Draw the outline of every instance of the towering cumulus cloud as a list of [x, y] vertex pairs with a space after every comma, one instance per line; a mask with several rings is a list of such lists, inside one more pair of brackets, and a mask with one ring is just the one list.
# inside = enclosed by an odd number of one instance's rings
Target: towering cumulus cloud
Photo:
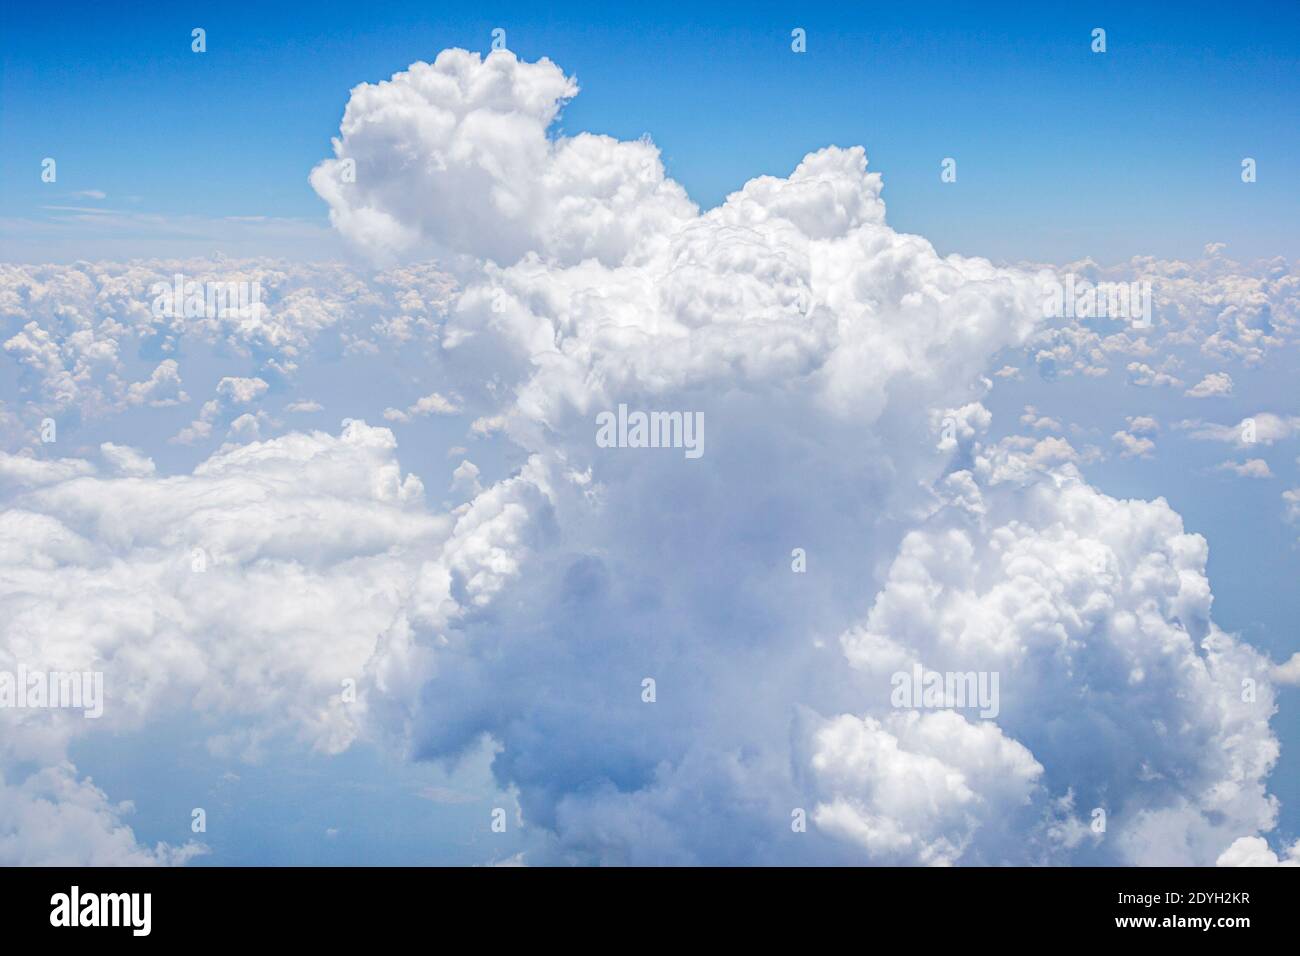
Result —
[[[426, 754], [451, 752], [488, 733], [502, 745], [495, 772], [519, 788], [526, 819], [551, 831], [550, 859], [652, 862], [826, 860], [929, 863], [1092, 860], [1211, 863], [1237, 836], [1271, 828], [1276, 810], [1262, 783], [1276, 755], [1268, 687], [1243, 704], [1242, 679], [1263, 680], [1268, 663], [1212, 625], [1204, 546], [1163, 503], [1115, 502], [1082, 482], [1066, 442], [981, 447], [983, 371], [997, 350], [1025, 342], [1041, 314], [1039, 276], [950, 255], [886, 226], [880, 176], [868, 172], [862, 148], [812, 152], [788, 178], [759, 177], [704, 214], [693, 209], [648, 142], [545, 135], [575, 85], [550, 63], [449, 51], [386, 82], [354, 90], [333, 159], [312, 174], [340, 230], [378, 255], [437, 248], [475, 259], [447, 321], [443, 350], [467, 383], [491, 373], [508, 386], [491, 416], [516, 443], [563, 475], [549, 504], [543, 551], [493, 604], [490, 617], [455, 621], [412, 725]], [[703, 412], [708, 450], [698, 461], [652, 451], [596, 448], [593, 415], [618, 406]], [[930, 670], [999, 674], [1000, 713], [891, 707], [891, 675], [919, 664]], [[356, 159], [356, 185], [335, 177], [344, 159]], [[802, 547], [808, 571], [791, 571], [793, 549]], [[655, 680], [655, 703], [641, 700], [642, 679]]]
[[[887, 225], [881, 183], [860, 146], [813, 151], [787, 177], [759, 176], [704, 212], [667, 176], [654, 143], [552, 131], [578, 84], [551, 61], [451, 51], [351, 93], [333, 156], [310, 173], [338, 231], [388, 269], [375, 282], [388, 287], [433, 257], [457, 277], [445, 305], [394, 327], [388, 306], [373, 328], [398, 331], [368, 351], [428, 346], [439, 423], [463, 414], [468, 439], [501, 442], [518, 468], [500, 480], [470, 461], [455, 469], [456, 508], [438, 510], [398, 458], [416, 443], [411, 401], [391, 401], [393, 430], [363, 424], [219, 447], [189, 474], [159, 476], [147, 458], [115, 443], [84, 459], [0, 458], [9, 489], [0, 548], [0, 629], [8, 654], [104, 663], [128, 702], [103, 721], [139, 725], [183, 703], [240, 720], [218, 743], [237, 756], [283, 730], [326, 752], [378, 740], [431, 760], [493, 746], [496, 782], [518, 794], [532, 863], [1194, 863], [1278, 861], [1266, 842], [1278, 810], [1265, 785], [1277, 755], [1269, 661], [1213, 623], [1206, 546], [1165, 502], [1119, 501], [1087, 485], [1064, 438], [988, 438], [992, 362], [1043, 335], [1041, 273], [950, 255]], [[597, 416], [620, 408], [703, 423], [702, 453], [597, 440]], [[283, 390], [321, 337], [376, 299], [350, 277], [345, 296], [293, 307], [319, 319], [273, 357]], [[79, 827], [98, 820], [110, 838], [116, 810], [67, 765], [43, 787], [69, 790]], [[22, 737], [60, 761], [72, 736], [100, 732], [86, 721]], [[33, 800], [32, 786], [0, 785], [0, 830]], [[56, 349], [31, 330], [10, 348], [32, 366]], [[178, 370], [170, 366], [139, 393], [179, 400]], [[278, 329], [284, 309], [273, 296], [258, 328]], [[969, 680], [967, 700], [944, 695], [943, 679]], [[201, 589], [188, 568], [198, 547], [208, 561]], [[45, 390], [60, 394], [84, 383], [48, 375]], [[127, 849], [180, 860], [195, 848]], [[346, 705], [337, 688], [351, 677], [358, 697]]]

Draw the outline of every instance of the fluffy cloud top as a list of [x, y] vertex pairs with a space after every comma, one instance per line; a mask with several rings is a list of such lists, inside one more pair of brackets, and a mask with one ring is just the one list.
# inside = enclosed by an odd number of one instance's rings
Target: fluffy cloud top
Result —
[[615, 265], [650, 236], [696, 211], [679, 185], [665, 179], [656, 149], [647, 142], [623, 142], [590, 133], [551, 141], [546, 133], [565, 102], [578, 93], [578, 85], [549, 60], [525, 63], [508, 51], [494, 51], [484, 60], [464, 50], [445, 50], [431, 63], [419, 63], [379, 84], [362, 84], [352, 90], [335, 146], [335, 156], [312, 171], [311, 184], [330, 205], [331, 221], [344, 235], [381, 256], [433, 250], [511, 264], [530, 250], [574, 263], [590, 256]]

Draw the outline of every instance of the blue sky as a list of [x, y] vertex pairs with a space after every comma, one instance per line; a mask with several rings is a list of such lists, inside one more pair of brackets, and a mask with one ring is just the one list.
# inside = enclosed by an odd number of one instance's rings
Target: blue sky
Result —
[[[1296, 652], [1300, 603], [1300, 278], [1300, 7], [1295, 4], [733, 4], [663, 5], [323, 3], [6, 7], [0, 48], [0, 523], [0, 662], [46, 647], [99, 654], [119, 704], [103, 724], [56, 734], [0, 733], [0, 834], [43, 765], [107, 828], [97, 862], [141, 859], [188, 841], [191, 807], [208, 809], [205, 864], [585, 862], [1214, 862], [1231, 840], [1258, 832], [1300, 858], [1300, 692], [1280, 677], [1275, 718], [1237, 708], [1236, 673], [1269, 674]], [[582, 86], [551, 133], [607, 133], [601, 167], [616, 182], [647, 136], [691, 199], [709, 210], [757, 175], [781, 178], [704, 219], [685, 212], [670, 182], [626, 181], [627, 206], [582, 194], [568, 156], [530, 154], [537, 168], [509, 165], [515, 146], [455, 128], [485, 167], [412, 163], [333, 194], [328, 163], [350, 91], [456, 47], [486, 54], [494, 28], [505, 29], [519, 91], [554, 80], [528, 65], [545, 56]], [[956, 730], [920, 734], [884, 705], [869, 632], [927, 661], [1002, 668], [1007, 707], [990, 765], [933, 745]], [[1156, 329], [1138, 333], [1121, 321], [1043, 319], [1033, 269], [985, 270], [960, 256], [1058, 266], [1086, 258], [1115, 268], [1082, 276], [1155, 281]], [[589, 411], [617, 402], [701, 410], [710, 448], [699, 464], [592, 447]], [[262, 284], [263, 306], [235, 317], [159, 315], [146, 290], [176, 272]], [[372, 125], [351, 136], [346, 155], [427, 148], [418, 122], [368, 103]], [[1243, 658], [1202, 680], [1206, 650], [1187, 650], [1209, 612]], [[885, 220], [851, 153], [830, 149], [803, 179], [791, 172], [822, 146], [859, 146], [884, 183]], [[538, 221], [506, 213], [480, 173], [508, 168]], [[1204, 607], [1189, 543], [1174, 532], [1171, 511], [1209, 543]], [[913, 788], [898, 805], [856, 771], [887, 764]], [[1097, 801], [1115, 813], [1109, 842], [1070, 834]], [[1249, 447], [1231, 440], [1243, 417], [1281, 420], [1281, 432]], [[1082, 574], [1074, 528], [1124, 572]], [[199, 539], [215, 556], [205, 579], [175, 572]], [[362, 681], [365, 705], [353, 713], [334, 701], [340, 674]], [[793, 803], [823, 813], [806, 842], [789, 836]], [[460, 191], [485, 215], [461, 231], [446, 224]], [[976, 792], [973, 804], [930, 782], [934, 765]], [[822, 281], [836, 294], [792, 318], [790, 306]], [[937, 421], [973, 421], [956, 445], [936, 444]], [[648, 710], [636, 696], [646, 672], [660, 676], [662, 700]], [[540, 262], [486, 262], [499, 247], [540, 253]], [[78, 817], [66, 825], [71, 845], [100, 847]], [[1277, 739], [1281, 759], [1262, 783], [1255, 762]], [[392, 261], [385, 232], [420, 239]], [[808, 547], [810, 573], [790, 573], [794, 544]], [[1058, 495], [1062, 475], [1088, 483], [1087, 496]], [[1217, 374], [1229, 384], [1206, 398], [1188, 393]], [[484, 829], [496, 807], [509, 810], [505, 835]], [[1281, 802], [1276, 830], [1262, 825], [1270, 794]], [[57, 159], [58, 182], [40, 182], [42, 158]], [[385, 217], [367, 233], [352, 204]], [[1241, 182], [1241, 158], [1257, 160], [1258, 182]], [[457, 251], [457, 262], [426, 261], [423, 249]], [[793, 28], [807, 30], [808, 53], [791, 52]], [[1016, 791], [1042, 760], [1041, 789]], [[190, 51], [192, 28], [206, 29], [206, 53]], [[957, 159], [957, 182], [940, 182], [944, 158]], [[35, 438], [48, 415], [59, 441]]]
[[[5, 12], [0, 214], [39, 223], [79, 214], [52, 206], [112, 209], [157, 220], [47, 232], [9, 221], [2, 237], [8, 258], [73, 258], [100, 253], [112, 243], [147, 254], [182, 236], [203, 251], [284, 252], [285, 245], [252, 226], [237, 237], [203, 221], [228, 217], [281, 217], [321, 225], [325, 214], [305, 175], [328, 151], [348, 89], [360, 80], [377, 81], [450, 45], [486, 52], [492, 28], [506, 28], [509, 46], [526, 59], [549, 55], [585, 87], [563, 116], [561, 126], [631, 139], [649, 133], [665, 154], [669, 172], [705, 207], [757, 174], [784, 175], [815, 146], [864, 144], [873, 170], [884, 172], [892, 223], [930, 238], [940, 249], [1011, 260], [1125, 259], [1136, 254], [1189, 257], [1210, 241], [1227, 242], [1236, 258], [1300, 254], [1293, 223], [1299, 215], [1300, 131], [1294, 104], [1300, 99], [1300, 12], [1294, 3], [1090, 4], [1083, 8], [1036, 4], [781, 5], [748, 3], [693, 9], [687, 23], [672, 6], [632, 10], [622, 5], [450, 4], [394, 2], [359, 11], [351, 3], [260, 4], [255, 12], [224, 4], [63, 5], [58, 18], [37, 7], [14, 5]], [[300, 246], [319, 256], [341, 254], [324, 233], [300, 232]], [[1243, 190], [1238, 167], [1244, 155], [1258, 160], [1259, 181]], [[796, 25], [809, 31], [808, 54], [791, 54], [789, 32]], [[39, 182], [40, 160], [50, 155], [59, 161], [58, 184]], [[958, 183], [939, 183], [939, 162], [958, 159]], [[189, 51], [193, 26], [207, 29], [208, 52]], [[1091, 29], [1107, 29], [1107, 53], [1090, 52]]]

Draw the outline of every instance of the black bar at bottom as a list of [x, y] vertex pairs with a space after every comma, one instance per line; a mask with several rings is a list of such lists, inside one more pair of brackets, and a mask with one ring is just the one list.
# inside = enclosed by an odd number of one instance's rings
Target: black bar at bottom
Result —
[[837, 925], [851, 937], [874, 938], [891, 925], [930, 940], [933, 932], [960, 932], [963, 925], [992, 939], [1026, 931], [1053, 939], [1200, 939], [1219, 945], [1279, 938], [1294, 924], [1286, 908], [1295, 898], [1297, 870], [1277, 869], [641, 869], [225, 868], [200, 867], [179, 869], [0, 869], [0, 915], [8, 943], [38, 936], [52, 942], [75, 932], [78, 942], [163, 943], [286, 940], [302, 943], [372, 943], [402, 931], [473, 926], [538, 942], [550, 937], [580, 937], [589, 929], [598, 940], [613, 923], [653, 938], [671, 928], [695, 934], [697, 928], [759, 938], [785, 924], [828, 931]]

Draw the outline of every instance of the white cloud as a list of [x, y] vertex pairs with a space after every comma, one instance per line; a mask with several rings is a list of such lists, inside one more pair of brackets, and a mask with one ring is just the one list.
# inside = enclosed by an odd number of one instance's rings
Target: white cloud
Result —
[[174, 360], [168, 359], [160, 363], [151, 374], [149, 379], [128, 385], [126, 400], [129, 405], [149, 404], [154, 407], [163, 407], [188, 402], [190, 399], [183, 389], [178, 363]]
[[1062, 427], [1059, 421], [1047, 416], [1040, 416], [1034, 405], [1026, 405], [1023, 413], [1020, 417], [1020, 423], [1036, 430], [1048, 430], [1061, 431]]
[[246, 406], [265, 395], [269, 388], [268, 383], [260, 378], [226, 376], [219, 381], [216, 390], [216, 398], [205, 403], [198, 418], [174, 437], [173, 441], [180, 444], [192, 444], [208, 438], [212, 434], [213, 425], [223, 419], [235, 418], [231, 423], [231, 437], [237, 440], [246, 440], [258, 437], [260, 432], [259, 417], [245, 413], [235, 417], [234, 412], [242, 406]]
[[[4, 341], [5, 351], [37, 390], [23, 416], [28, 420], [75, 411], [84, 419], [118, 415], [135, 407], [165, 407], [190, 400], [181, 383], [180, 354], [187, 363], [204, 354], [246, 358], [241, 366], [259, 365], [257, 377], [268, 381], [293, 376], [301, 358], [328, 336], [325, 352], [335, 348], [334, 336], [352, 353], [395, 343], [399, 326], [406, 344], [436, 339], [453, 283], [449, 277], [426, 262], [363, 276], [337, 264], [287, 263], [275, 260], [216, 259], [78, 263], [69, 266], [0, 264], [0, 305], [17, 330]], [[155, 313], [152, 289], [159, 283], [170, 288], [179, 273], [188, 281], [256, 282], [262, 295], [258, 308], [194, 317]], [[144, 368], [135, 356], [149, 352], [170, 355]]]
[[1155, 448], [1155, 443], [1148, 438], [1139, 437], [1126, 431], [1121, 430], [1112, 434], [1112, 441], [1121, 447], [1120, 454], [1122, 458], [1141, 457], [1150, 457]]
[[478, 494], [482, 489], [478, 479], [481, 472], [471, 461], [465, 460], [454, 470], [451, 491], [466, 492], [471, 497]]
[[127, 477], [145, 477], [153, 474], [156, 469], [153, 461], [134, 448], [118, 445], [109, 442], [105, 442], [100, 445], [101, 453], [107, 464], [116, 472]]
[[1262, 459], [1249, 459], [1243, 462], [1226, 461], [1217, 466], [1217, 470], [1229, 472], [1243, 478], [1265, 479], [1274, 477], [1267, 462]]
[[[550, 141], [545, 133], [566, 101], [578, 93], [578, 85], [547, 59], [527, 64], [508, 51], [495, 51], [485, 58], [462, 50], [445, 50], [431, 63], [416, 63], [381, 84], [361, 84], [352, 90], [335, 147], [335, 158], [321, 163], [311, 174], [311, 184], [330, 205], [331, 222], [348, 238], [379, 255], [408, 254], [419, 250], [461, 253], [510, 265], [531, 249], [574, 263], [591, 256], [616, 265], [646, 236], [660, 234], [665, 226], [692, 217], [696, 211], [679, 185], [664, 179], [657, 151], [647, 142], [623, 142], [589, 133]], [[355, 162], [355, 182], [348, 182], [344, 163]], [[394, 155], [420, 160], [393, 163]]]
[[1242, 837], [1235, 841], [1216, 861], [1216, 866], [1231, 867], [1291, 867], [1300, 866], [1300, 840], [1293, 844], [1287, 851], [1286, 857], [1281, 859], [1269, 848], [1266, 840], [1261, 837]]
[[176, 848], [162, 842], [152, 849], [139, 845], [131, 829], [121, 819], [131, 811], [130, 804], [111, 804], [104, 793], [89, 781], [77, 779], [70, 764], [62, 763], [39, 769], [17, 784], [0, 775], [0, 864], [7, 866], [145, 866], [183, 864], [207, 851], [201, 843], [189, 842]]
[[1232, 378], [1228, 373], [1220, 372], [1208, 373], [1201, 381], [1184, 393], [1191, 398], [1223, 397], [1232, 395], [1233, 383]]
[[1159, 422], [1152, 416], [1126, 416], [1126, 421], [1128, 425], [1128, 431], [1135, 435], [1153, 435], [1159, 432]]
[[1044, 770], [1026, 747], [1005, 737], [993, 723], [970, 723], [950, 710], [923, 714], [913, 711], [892, 713], [882, 721], [845, 715], [826, 722], [814, 733], [811, 766], [821, 796], [811, 817], [817, 826], [832, 837], [860, 845], [872, 861], [944, 866], [959, 862], [980, 829], [998, 826], [997, 817], [1010, 809], [1029, 804]]
[[1270, 673], [1270, 679], [1279, 684], [1294, 686], [1300, 686], [1300, 652], [1296, 652], [1292, 657], [1282, 664], [1274, 666]]
[[218, 397], [224, 400], [231, 405], [245, 405], [265, 394], [268, 388], [268, 383], [259, 378], [232, 377], [228, 376], [220, 380], [216, 389]]
[[417, 417], [423, 417], [431, 414], [442, 415], [456, 415], [463, 409], [457, 399], [444, 397], [436, 391], [419, 399], [404, 411], [390, 407], [385, 410], [384, 415], [385, 420], [407, 423]]
[[393, 456], [395, 445], [389, 432], [351, 422], [339, 438], [316, 433], [233, 447], [206, 460], [189, 476], [157, 478], [128, 450], [109, 446], [104, 452], [127, 476], [103, 478], [80, 471], [25, 493], [1, 513], [10, 543], [20, 548], [0, 579], [0, 607], [4, 607], [3, 646], [105, 670], [113, 693], [102, 723], [110, 727], [156, 708], [171, 684], [179, 681], [197, 688], [197, 707], [219, 705], [295, 723], [322, 747], [345, 740], [349, 718], [328, 700], [342, 676], [360, 677], [377, 635], [391, 628], [400, 579], [413, 575], [391, 552], [405, 545], [438, 540], [451, 530], [447, 520], [421, 513], [421, 483], [413, 476], [402, 477]]
[[[0, 667], [103, 671], [106, 690], [102, 719], [89, 721], [69, 711], [0, 709], [0, 782], [10, 761], [46, 762], [51, 788], [48, 824], [67, 832], [10, 837], [0, 859], [23, 861], [179, 862], [190, 852], [140, 850], [104, 799], [66, 763], [67, 744], [76, 736], [134, 729], [160, 719], [183, 703], [214, 718], [239, 717], [244, 729], [212, 734], [213, 751], [255, 760], [268, 733], [290, 732], [315, 748], [333, 752], [345, 748], [365, 724], [369, 695], [390, 693], [401, 682], [405, 656], [420, 653], [411, 640], [413, 621], [426, 628], [445, 628], [465, 606], [483, 607], [519, 567], [542, 474], [535, 467], [480, 494], [456, 520], [425, 511], [420, 480], [399, 470], [392, 433], [351, 421], [336, 438], [320, 432], [225, 448], [185, 476], [159, 477], [138, 452], [106, 443], [101, 451], [117, 475], [101, 478], [87, 462], [39, 462], [5, 454], [0, 461], [27, 488], [0, 510]], [[41, 813], [34, 777], [27, 785], [0, 785], [0, 832], [12, 833], [14, 819], [33, 825]], [[68, 850], [92, 824], [113, 832], [102, 852], [88, 842], [76, 858]], [[343, 679], [356, 680], [361, 698], [352, 705], [339, 700]]]
[[1220, 425], [1193, 419], [1179, 422], [1177, 427], [1188, 432], [1192, 439], [1216, 441], [1235, 444], [1238, 448], [1246, 448], [1257, 442], [1268, 445], [1288, 439], [1300, 431], [1300, 416], [1282, 416], [1269, 412], [1260, 412], [1241, 420], [1237, 425]]
[[[1072, 375], [1099, 376], [1108, 374], [1111, 360], [1122, 356], [1130, 359], [1129, 374], [1140, 383], [1173, 385], [1173, 372], [1164, 363], [1190, 350], [1219, 363], [1234, 362], [1247, 369], [1260, 365], [1269, 352], [1295, 343], [1300, 336], [1300, 276], [1294, 264], [1279, 256], [1244, 265], [1215, 252], [1198, 261], [1161, 260], [1143, 255], [1105, 269], [1089, 258], [1054, 269], [1060, 277], [1068, 273], [1089, 282], [1151, 283], [1154, 312], [1152, 326], [1139, 332], [1118, 326], [1077, 319], [1053, 322], [1036, 333], [1029, 355], [1046, 374], [1067, 376]], [[1159, 373], [1148, 361], [1159, 360]]]
[[[997, 730], [1022, 746], [1042, 768], [1049, 793], [1033, 793], [1044, 841], [1022, 852], [1046, 860], [1067, 850], [1050, 833], [1064, 834], [1054, 799], [1072, 793], [1086, 826], [1092, 806], [1106, 810], [1111, 829], [1092, 849], [1096, 860], [1210, 864], [1240, 833], [1272, 828], [1277, 806], [1263, 786], [1279, 750], [1268, 728], [1272, 690], [1252, 704], [1241, 701], [1240, 680], [1268, 673], [1265, 659], [1211, 623], [1205, 540], [1187, 532], [1165, 502], [1120, 501], [1101, 494], [1077, 479], [1069, 464], [1049, 476], [999, 481], [990, 465], [981, 465], [976, 487], [979, 507], [956, 497], [945, 520], [908, 534], [867, 619], [842, 635], [845, 652], [879, 697], [892, 672], [920, 663], [929, 671], [998, 672], [1002, 691]], [[963, 858], [1008, 859], [1005, 844], [986, 858], [980, 829], [947, 841], [964, 849]], [[1006, 817], [1020, 813], [1027, 789], [989, 815]], [[1057, 722], [1073, 731], [1059, 735], [1043, 731]], [[1033, 824], [1020, 820], [1022, 835], [1037, 832]], [[1124, 725], [1122, 736], [1104, 729]]]
[[1137, 362], [1130, 362], [1127, 367], [1130, 384], [1141, 387], [1169, 387], [1182, 385], [1182, 381], [1175, 376], [1164, 371], [1154, 369], [1145, 363]]
[[31, 454], [11, 454], [0, 451], [0, 482], [11, 488], [22, 488], [35, 487], [63, 481], [76, 476], [92, 474], [95, 470], [94, 465], [79, 459], [43, 459]]

